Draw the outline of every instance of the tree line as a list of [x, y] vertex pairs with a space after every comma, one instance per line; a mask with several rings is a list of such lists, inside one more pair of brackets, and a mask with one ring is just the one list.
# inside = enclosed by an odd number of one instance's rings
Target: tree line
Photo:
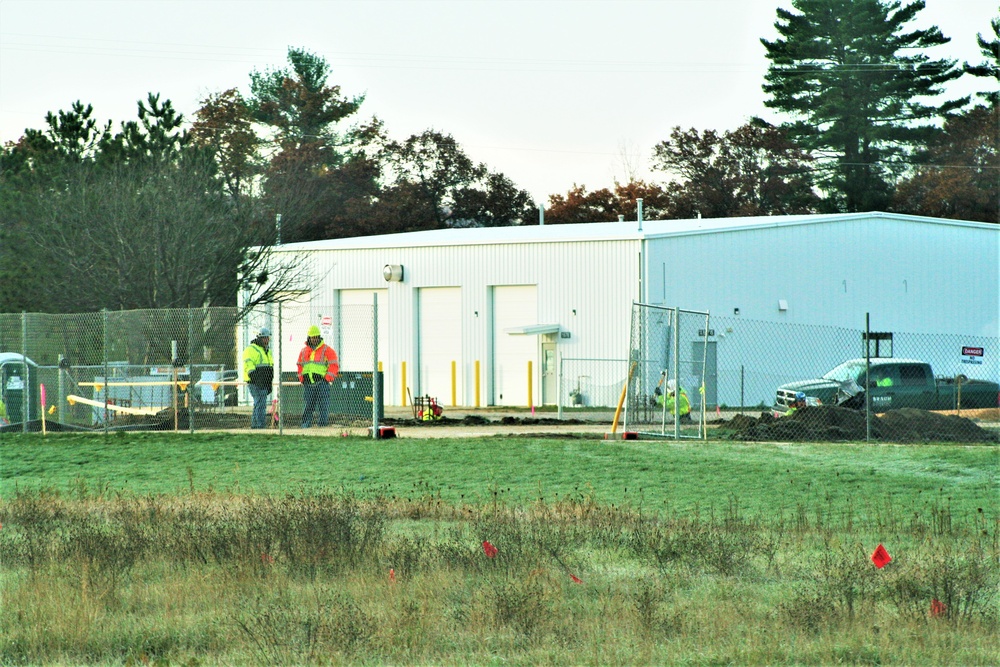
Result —
[[[471, 159], [452, 135], [433, 129], [394, 141], [379, 118], [360, 119], [363, 96], [352, 97], [330, 82], [331, 68], [324, 58], [305, 49], [289, 48], [285, 67], [250, 72], [248, 94], [234, 88], [207, 96], [188, 124], [169, 102], [152, 93], [138, 103], [136, 120], [98, 125], [91, 106], [79, 102], [45, 117], [45, 125], [0, 148], [0, 311], [62, 312], [235, 304], [241, 292], [247, 308], [280, 298], [303, 277], [294, 260], [277, 260], [272, 250], [280, 243], [453, 227], [537, 224], [537, 204], [507, 176]], [[991, 222], [1000, 222], [1000, 106], [996, 84], [1000, 74], [1000, 16], [977, 39], [984, 61], [973, 64], [929, 57], [928, 50], [949, 41], [938, 28], [909, 29], [924, 0], [903, 3], [880, 0], [791, 0], [791, 10], [777, 9], [777, 39], [761, 41], [770, 64], [763, 85], [767, 105], [788, 119], [776, 126], [756, 117], [733, 131], [677, 127], [652, 149], [652, 167], [662, 184], [634, 179], [590, 192], [582, 185], [548, 197], [546, 224], [601, 222], [635, 214], [637, 198], [643, 199], [646, 218], [669, 219], [881, 210]], [[963, 76], [978, 77], [984, 88], [975, 98], [945, 99], [944, 85]]]

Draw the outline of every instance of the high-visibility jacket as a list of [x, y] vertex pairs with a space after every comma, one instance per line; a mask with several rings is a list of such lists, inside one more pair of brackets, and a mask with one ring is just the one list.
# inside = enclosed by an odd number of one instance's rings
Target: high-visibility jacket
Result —
[[297, 362], [297, 368], [298, 378], [300, 382], [304, 381], [311, 384], [323, 380], [331, 383], [339, 372], [338, 356], [332, 348], [320, 340], [316, 348], [305, 345], [300, 352]]
[[[656, 395], [656, 405], [663, 406], [666, 401], [666, 411], [673, 415], [675, 411], [675, 399], [673, 393], [669, 393], [665, 396], [661, 394]], [[687, 395], [684, 389], [680, 387], [679, 391], [680, 397], [679, 403], [680, 409], [680, 415], [683, 416], [690, 413], [690, 403]]]
[[243, 352], [243, 380], [253, 385], [270, 387], [273, 380], [273, 357], [271, 351], [256, 343], [252, 343]]

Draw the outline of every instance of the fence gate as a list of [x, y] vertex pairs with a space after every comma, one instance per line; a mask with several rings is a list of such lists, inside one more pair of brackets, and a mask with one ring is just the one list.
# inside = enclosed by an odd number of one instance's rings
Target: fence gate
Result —
[[633, 302], [630, 340], [629, 371], [623, 423], [625, 430], [651, 436], [682, 438], [704, 438], [706, 409], [705, 378], [709, 328], [709, 313]]

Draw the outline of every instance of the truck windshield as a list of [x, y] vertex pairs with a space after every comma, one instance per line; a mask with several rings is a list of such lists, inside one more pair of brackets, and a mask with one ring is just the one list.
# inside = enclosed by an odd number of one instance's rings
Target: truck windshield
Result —
[[844, 362], [822, 376], [825, 379], [835, 381], [841, 383], [850, 380], [852, 380], [861, 384], [865, 370], [865, 363], [862, 361], [854, 361]]

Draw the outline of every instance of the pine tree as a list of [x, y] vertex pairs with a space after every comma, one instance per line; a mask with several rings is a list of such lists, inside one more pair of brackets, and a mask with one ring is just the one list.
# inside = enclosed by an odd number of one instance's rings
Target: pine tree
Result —
[[981, 33], [977, 35], [977, 41], [982, 54], [987, 60], [977, 65], [971, 65], [965, 62], [965, 71], [974, 76], [992, 79], [994, 84], [993, 90], [981, 93], [980, 95], [990, 101], [996, 107], [1000, 97], [1000, 93], [996, 89], [996, 85], [1000, 79], [1000, 17], [992, 19], [991, 23], [994, 39], [990, 40], [984, 38]]
[[891, 180], [908, 154], [925, 143], [939, 131], [935, 121], [968, 103], [968, 98], [932, 104], [928, 101], [941, 96], [943, 85], [964, 73], [954, 60], [933, 60], [922, 51], [951, 41], [936, 27], [908, 31], [906, 27], [926, 5], [920, 0], [906, 4], [876, 0], [790, 0], [795, 12], [779, 8], [775, 25], [780, 37], [773, 41], [761, 40], [771, 61], [763, 89], [770, 96], [765, 105], [791, 115], [794, 121], [784, 126], [791, 138], [821, 159], [818, 183], [829, 194], [828, 207], [838, 211], [885, 210], [891, 196]]

